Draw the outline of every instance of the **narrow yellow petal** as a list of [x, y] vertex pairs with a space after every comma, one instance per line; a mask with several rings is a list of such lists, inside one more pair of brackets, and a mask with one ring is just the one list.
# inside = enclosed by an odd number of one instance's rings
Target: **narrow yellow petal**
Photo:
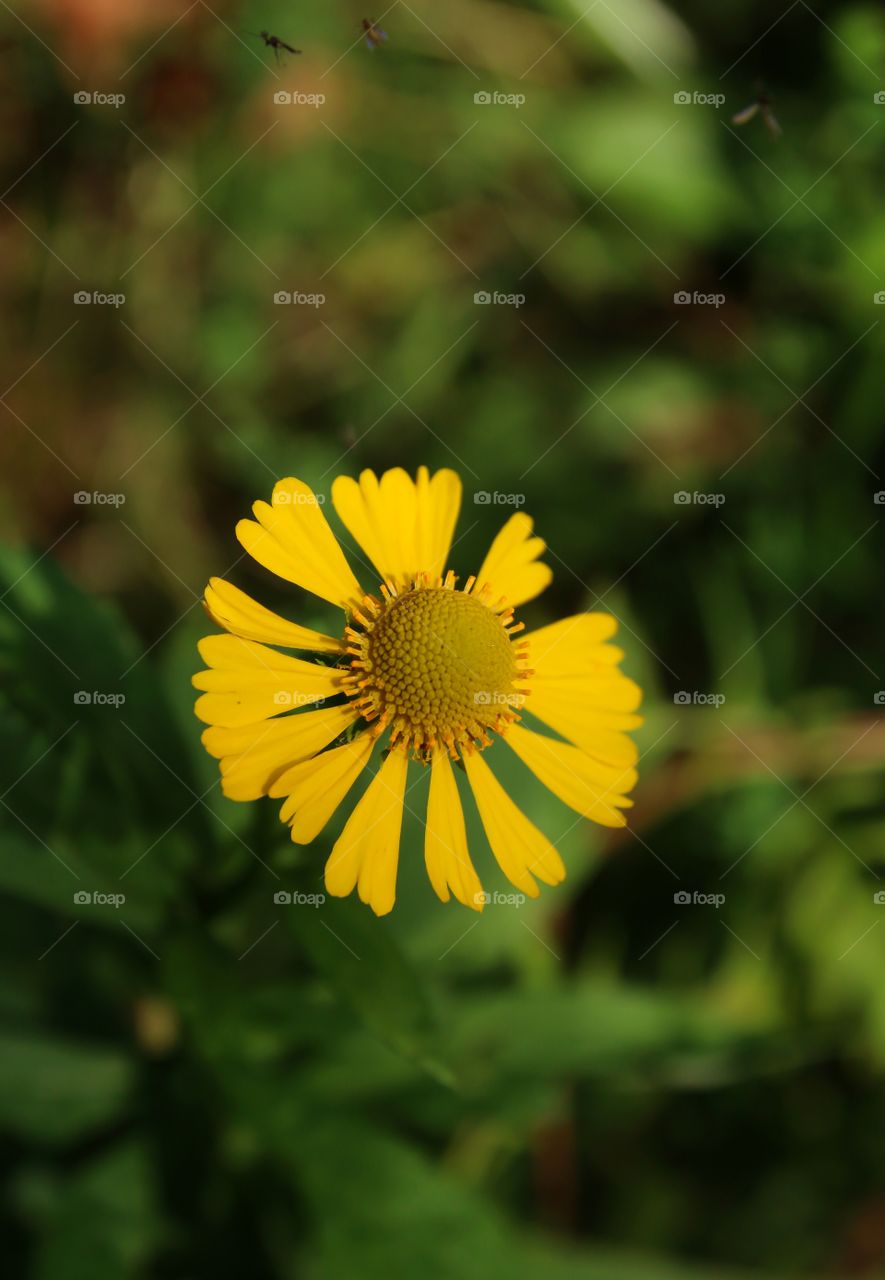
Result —
[[[245, 673], [267, 671], [271, 662], [280, 670], [289, 670], [294, 673], [321, 665], [284, 654], [264, 644], [230, 634], [214, 634], [202, 638], [197, 644], [198, 651], [209, 668], [238, 671]], [[326, 666], [325, 670], [334, 672], [335, 668]]]
[[[617, 620], [610, 615], [602, 613], [583, 613], [566, 618], [527, 634], [532, 671], [546, 683], [587, 680], [608, 681], [626, 681], [614, 668], [623, 659], [623, 651], [616, 646], [605, 643], [617, 629]], [[635, 710], [642, 698], [638, 688], [632, 681], [627, 681], [633, 692], [632, 705], [624, 709]]]
[[467, 774], [492, 851], [503, 872], [514, 886], [529, 896], [538, 897], [540, 892], [533, 875], [548, 884], [557, 884], [565, 878], [566, 869], [555, 847], [515, 804], [478, 752], [465, 754], [464, 761]]
[[625, 795], [635, 784], [637, 777], [635, 769], [610, 766], [590, 757], [578, 747], [551, 739], [514, 724], [509, 727], [504, 739], [546, 787], [565, 803], [586, 817], [604, 826], [618, 827], [626, 825], [626, 819], [619, 809], [633, 805]]
[[612, 615], [602, 612], [585, 612], [561, 619], [531, 633], [533, 657], [539, 662], [544, 659], [549, 672], [554, 674], [558, 661], [567, 662], [568, 653], [577, 649], [582, 650], [601, 645], [617, 632], [617, 621]]
[[394, 905], [399, 848], [408, 762], [405, 751], [391, 750], [351, 815], [326, 864], [325, 881], [328, 892], [334, 896], [346, 896], [358, 885], [359, 897], [379, 916], [388, 913]]
[[450, 899], [450, 890], [461, 903], [481, 912], [484, 905], [483, 889], [469, 856], [463, 812], [456, 782], [448, 755], [443, 749], [433, 753], [425, 835], [425, 863], [432, 886], [442, 902]]
[[537, 561], [545, 549], [545, 544], [541, 538], [531, 536], [533, 521], [527, 514], [520, 512], [511, 517], [495, 538], [477, 575], [476, 589], [481, 589], [486, 582], [490, 587], [494, 598], [504, 597], [508, 604], [515, 607], [533, 598], [542, 592], [553, 578], [550, 567]]
[[293, 766], [278, 777], [267, 790], [271, 797], [288, 797], [280, 812], [281, 820], [290, 824], [292, 838], [296, 843], [305, 844], [313, 840], [325, 826], [367, 763], [376, 739], [364, 731], [348, 743], [320, 754]]
[[427, 467], [420, 467], [416, 483], [401, 467], [388, 470], [379, 478], [369, 469], [361, 473], [359, 481], [343, 476], [333, 481], [332, 500], [342, 522], [378, 570], [382, 579], [391, 579], [399, 586], [408, 583], [420, 572], [426, 572], [433, 578], [443, 573], [461, 500], [461, 481], [454, 472], [444, 469], [430, 477]]
[[529, 679], [530, 692], [526, 702], [527, 709], [550, 727], [595, 758], [610, 765], [623, 767], [635, 764], [638, 758], [637, 745], [623, 732], [642, 725], [642, 718], [634, 713], [641, 702], [641, 691], [637, 684], [615, 668], [622, 655], [618, 648], [605, 642], [615, 633], [617, 622], [611, 615], [596, 612], [581, 614], [560, 620], [528, 635], [528, 664], [533, 673]]
[[279, 719], [263, 721], [233, 728], [215, 726], [205, 730], [202, 735], [203, 745], [210, 754], [220, 759], [223, 794], [234, 800], [254, 800], [265, 794], [280, 774], [295, 764], [314, 755], [343, 733], [358, 717], [350, 703], [341, 706], [319, 710], [309, 710]]
[[642, 725], [643, 717], [609, 709], [616, 696], [625, 699], [636, 692], [632, 681], [626, 681], [633, 689], [611, 691], [602, 686], [574, 685], [549, 686], [533, 675], [530, 679], [531, 691], [526, 697], [525, 708], [557, 732], [599, 759], [622, 765], [635, 764], [638, 757], [638, 748], [625, 733]]
[[317, 497], [305, 483], [294, 478], [285, 478], [274, 486], [272, 505], [259, 501], [252, 506], [257, 521], [241, 520], [237, 526], [237, 536], [244, 549], [261, 565], [282, 578], [342, 608], [349, 608], [362, 597], [363, 593], [346, 560], [339, 544], [326, 520]]
[[214, 622], [227, 631], [242, 638], [294, 649], [335, 653], [343, 651], [343, 641], [288, 621], [260, 604], [247, 594], [223, 579], [212, 577], [204, 592], [204, 604], [207, 612]]
[[446, 569], [454, 530], [460, 509], [462, 494], [462, 485], [459, 475], [450, 469], [441, 469], [431, 477], [425, 466], [418, 468], [417, 483], [417, 516], [415, 536], [418, 568], [425, 570], [433, 578], [443, 575]]
[[248, 724], [306, 706], [341, 692], [341, 672], [336, 669], [282, 654], [264, 645], [228, 634], [205, 637], [197, 646], [209, 669], [196, 674], [191, 680], [195, 687], [206, 692], [195, 703], [195, 714], [206, 723], [228, 727]]

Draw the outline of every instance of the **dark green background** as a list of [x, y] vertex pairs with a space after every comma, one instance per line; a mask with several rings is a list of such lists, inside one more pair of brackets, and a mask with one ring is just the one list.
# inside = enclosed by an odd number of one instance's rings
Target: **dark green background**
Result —
[[[883, 798], [881, 505], [883, 166], [885, 15], [874, 3], [661, 5], [652, 0], [397, 3], [382, 18], [351, 5], [17, 0], [2, 10], [2, 453], [0, 888], [0, 1169], [8, 1273], [45, 1280], [430, 1276], [622, 1280], [885, 1275], [885, 1051]], [[286, 908], [272, 902], [278, 888], [312, 893], [341, 819], [310, 849], [292, 847], [270, 801], [242, 807], [222, 799], [191, 708], [202, 589], [209, 574], [223, 574], [296, 621], [331, 628], [332, 613], [241, 559], [233, 525], [279, 476], [295, 473], [326, 493], [335, 473], [424, 464], [459, 469], [466, 491], [452, 567], [470, 574], [509, 508], [474, 503], [479, 490], [521, 495], [548, 544], [555, 584], [521, 613], [530, 626], [595, 606], [619, 616], [628, 672], [646, 689], [641, 776], [629, 833], [611, 834], [582, 822], [495, 752], [489, 758], [565, 856], [569, 880], [527, 906], [490, 905], [482, 918], [434, 898], [423, 869], [420, 820], [406, 816], [396, 911], [380, 922], [355, 900]], [[760, 116], [735, 129], [730, 117], [751, 102], [763, 81], [784, 134], [774, 142]], [[472, 850], [486, 888], [505, 890], [471, 811]], [[306, 50], [281, 67], [249, 32], [264, 28]], [[378, 17], [391, 39], [374, 53], [358, 41], [361, 18]], [[325, 294], [323, 306], [273, 304], [277, 289]], [[73, 303], [79, 290], [126, 294], [120, 308]], [[278, 89], [326, 95], [323, 106], [273, 104]], [[477, 290], [524, 294], [523, 306], [474, 304]], [[126, 94], [122, 106], [74, 104], [75, 91]], [[126, 894], [121, 906], [77, 904], [76, 891]], [[122, 706], [75, 704], [77, 690], [125, 696]], [[525, 95], [522, 106], [474, 103], [478, 91]], [[76, 504], [79, 490], [124, 495], [123, 505]], [[681, 292], [724, 295], [723, 305], [674, 303]], [[673, 901], [679, 892], [725, 895], [721, 906]], [[723, 495], [721, 505], [673, 501], [679, 492]], [[725, 94], [722, 104], [674, 101], [677, 94]]]

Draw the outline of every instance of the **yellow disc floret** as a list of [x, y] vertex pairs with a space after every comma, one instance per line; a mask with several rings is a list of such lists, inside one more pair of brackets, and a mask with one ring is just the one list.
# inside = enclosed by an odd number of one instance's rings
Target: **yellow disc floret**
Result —
[[530, 674], [524, 669], [525, 643], [514, 643], [511, 637], [523, 624], [512, 625], [512, 612], [501, 601], [493, 608], [488, 591], [470, 592], [475, 580], [469, 579], [464, 591], [456, 591], [452, 573], [432, 584], [423, 574], [407, 589], [398, 591], [391, 582], [381, 588], [382, 598], [366, 597], [346, 635], [353, 660], [344, 687], [379, 734], [389, 724], [392, 744], [398, 742], [424, 760], [436, 745], [445, 745], [455, 757], [458, 747], [469, 750], [492, 743], [487, 730], [503, 731], [528, 692], [516, 684]]

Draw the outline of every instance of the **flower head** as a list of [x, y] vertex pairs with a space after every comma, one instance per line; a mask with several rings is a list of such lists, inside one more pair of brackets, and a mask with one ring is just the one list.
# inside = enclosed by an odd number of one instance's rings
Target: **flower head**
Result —
[[[364, 593], [324, 515], [322, 499], [300, 480], [284, 479], [274, 487], [272, 503], [254, 503], [255, 520], [240, 521], [236, 535], [247, 552], [266, 569], [344, 611], [340, 636], [321, 634], [274, 614], [230, 583], [214, 577], [205, 591], [205, 608], [226, 634], [206, 637], [198, 646], [207, 668], [194, 676], [205, 748], [220, 761], [223, 794], [248, 801], [266, 795], [284, 800], [280, 815], [297, 843], [310, 843], [323, 829], [380, 746], [380, 765], [351, 813], [325, 867], [327, 892], [343, 897], [354, 889], [380, 915], [393, 908], [409, 760], [431, 769], [425, 835], [425, 866], [437, 895], [481, 910], [486, 899], [468, 851], [464, 818], [452, 761], [462, 763], [493, 853], [509, 881], [529, 897], [565, 878], [565, 868], [555, 847], [509, 797], [482, 753], [504, 742], [561, 801], [602, 826], [623, 826], [636, 771], [637, 748], [626, 732], [639, 726], [640, 689], [617, 669], [623, 652], [609, 643], [617, 622], [607, 613], [581, 613], [525, 635], [513, 610], [541, 593], [552, 578], [528, 515], [515, 513], [499, 532], [478, 572], [460, 588], [447, 563], [461, 498], [461, 480], [449, 469], [430, 475], [423, 466], [414, 481], [401, 469], [336, 478], [331, 490], [335, 512], [377, 571], [378, 592]], [[521, 724], [525, 710], [559, 736], [539, 733]], [[281, 649], [312, 653], [312, 660], [291, 656]]]

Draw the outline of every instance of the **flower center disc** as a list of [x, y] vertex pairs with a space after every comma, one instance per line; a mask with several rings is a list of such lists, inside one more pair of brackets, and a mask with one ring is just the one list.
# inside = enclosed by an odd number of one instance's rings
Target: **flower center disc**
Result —
[[421, 753], [442, 742], [454, 753], [455, 745], [490, 741], [486, 731], [514, 718], [511, 708], [523, 699], [514, 689], [514, 680], [520, 676], [517, 653], [506, 628], [510, 614], [499, 615], [480, 598], [445, 586], [417, 586], [382, 603], [363, 633], [349, 633], [358, 643], [350, 648], [356, 655], [354, 676], [362, 713], [370, 719], [381, 716], [379, 730], [390, 723], [393, 739], [399, 738]]

